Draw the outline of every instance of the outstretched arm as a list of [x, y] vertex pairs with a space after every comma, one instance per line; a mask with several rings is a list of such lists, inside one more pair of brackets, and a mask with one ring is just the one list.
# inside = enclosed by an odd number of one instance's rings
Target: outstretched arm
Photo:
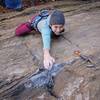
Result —
[[55, 61], [55, 59], [51, 56], [50, 51], [51, 37], [51, 30], [47, 28], [43, 29], [42, 28], [41, 35], [42, 33], [43, 46], [43, 53], [44, 61], [43, 59], [44, 67], [47, 69], [51, 68], [53, 64]]

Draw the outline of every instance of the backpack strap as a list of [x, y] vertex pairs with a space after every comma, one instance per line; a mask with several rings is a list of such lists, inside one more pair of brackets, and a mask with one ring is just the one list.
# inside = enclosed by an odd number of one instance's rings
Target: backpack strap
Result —
[[37, 31], [38, 31], [37, 25], [41, 19], [42, 21], [43, 18], [47, 18], [49, 15], [49, 11], [47, 10], [41, 10], [43, 11], [39, 11], [41, 12], [35, 16], [31, 21], [31, 27]]

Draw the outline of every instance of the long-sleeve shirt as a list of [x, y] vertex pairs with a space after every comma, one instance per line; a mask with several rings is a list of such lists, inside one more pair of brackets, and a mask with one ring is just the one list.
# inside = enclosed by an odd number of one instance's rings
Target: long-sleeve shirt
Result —
[[50, 49], [51, 41], [51, 35], [52, 31], [49, 25], [50, 18], [50, 14], [46, 19], [42, 19], [38, 24], [37, 27], [42, 36], [43, 44], [43, 48], [46, 49], [46, 48]]

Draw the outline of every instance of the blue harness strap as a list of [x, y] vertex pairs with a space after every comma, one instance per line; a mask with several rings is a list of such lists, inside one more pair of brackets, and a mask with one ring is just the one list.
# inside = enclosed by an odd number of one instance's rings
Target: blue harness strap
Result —
[[41, 10], [43, 11], [39, 11], [41, 12], [37, 15], [35, 17], [31, 22], [31, 27], [37, 31], [38, 31], [37, 25], [39, 22], [41, 20], [48, 17], [49, 15], [49, 11], [47, 10]]

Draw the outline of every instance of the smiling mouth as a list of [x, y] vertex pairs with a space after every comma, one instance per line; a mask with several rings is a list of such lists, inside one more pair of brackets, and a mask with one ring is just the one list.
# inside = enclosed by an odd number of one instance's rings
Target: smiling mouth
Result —
[[55, 35], [60, 35], [60, 33], [55, 33]]

